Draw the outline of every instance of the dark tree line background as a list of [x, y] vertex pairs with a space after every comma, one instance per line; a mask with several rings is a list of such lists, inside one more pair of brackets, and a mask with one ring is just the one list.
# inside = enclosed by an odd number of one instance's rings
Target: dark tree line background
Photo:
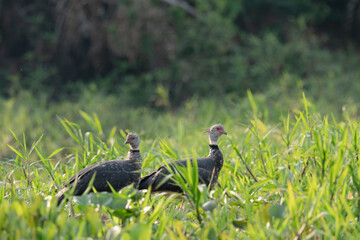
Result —
[[227, 0], [147, 0], [0, 0], [0, 94], [6, 98], [14, 96], [25, 89], [36, 95], [44, 95], [51, 101], [58, 101], [62, 99], [75, 99], [83, 87], [92, 86], [109, 94], [116, 94], [127, 103], [155, 107], [169, 106], [176, 107], [191, 96], [244, 95], [247, 88], [256, 91], [264, 91], [270, 82], [275, 81], [286, 72], [303, 79], [306, 84], [311, 82], [310, 77], [326, 75], [331, 66], [326, 66], [334, 60], [328, 53], [334, 51], [349, 51], [356, 55], [359, 50], [360, 30], [360, 0], [294, 0], [290, 1], [276, 0]]

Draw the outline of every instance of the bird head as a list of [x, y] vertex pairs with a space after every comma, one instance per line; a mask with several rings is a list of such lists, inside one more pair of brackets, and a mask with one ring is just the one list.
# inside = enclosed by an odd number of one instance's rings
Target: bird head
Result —
[[209, 135], [210, 144], [217, 144], [219, 137], [224, 134], [227, 135], [227, 132], [225, 130], [223, 125], [221, 124], [215, 124], [206, 131], [210, 134]]
[[125, 144], [129, 144], [131, 148], [131, 149], [136, 150], [139, 148], [140, 143], [140, 139], [138, 135], [134, 133], [131, 133], [131, 132], [127, 134], [127, 138], [126, 139]]

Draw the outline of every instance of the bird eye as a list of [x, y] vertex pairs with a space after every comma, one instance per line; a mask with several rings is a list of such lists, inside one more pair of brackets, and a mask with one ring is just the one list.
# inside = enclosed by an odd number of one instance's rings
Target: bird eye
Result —
[[216, 130], [220, 131], [220, 127], [217, 127]]

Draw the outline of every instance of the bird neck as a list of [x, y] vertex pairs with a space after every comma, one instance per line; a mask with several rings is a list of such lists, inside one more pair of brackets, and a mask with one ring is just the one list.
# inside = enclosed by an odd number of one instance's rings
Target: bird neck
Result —
[[127, 156], [127, 160], [132, 161], [139, 161], [140, 158], [141, 160], [141, 155], [139, 149], [130, 149]]
[[215, 136], [210, 135], [209, 137], [210, 145], [217, 145], [218, 143], [219, 138]]
[[223, 157], [218, 145], [217, 144], [215, 145], [211, 144], [210, 143], [209, 148], [210, 146], [209, 157], [215, 161], [215, 165], [219, 168], [217, 169], [221, 169], [223, 165]]

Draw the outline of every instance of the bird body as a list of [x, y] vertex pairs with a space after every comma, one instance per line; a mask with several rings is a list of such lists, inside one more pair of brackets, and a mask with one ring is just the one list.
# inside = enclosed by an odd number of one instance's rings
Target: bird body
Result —
[[58, 204], [60, 204], [64, 198], [65, 192], [74, 187], [73, 195], [78, 196], [83, 194], [88, 187], [93, 177], [94, 178], [92, 187], [96, 189], [99, 192], [112, 192], [109, 184], [117, 191], [133, 183], [135, 188], [137, 188], [140, 178], [141, 162], [142, 160], [140, 152], [138, 149], [140, 142], [139, 137], [133, 133], [129, 133], [125, 143], [129, 143], [131, 147], [126, 160], [110, 160], [97, 163], [86, 167], [70, 178], [67, 185], [56, 194], [58, 198]]
[[[161, 166], [158, 170], [151, 173], [141, 178], [139, 185], [139, 189], [146, 189], [150, 186], [152, 186], [152, 191], [155, 192], [160, 191], [183, 192], [183, 191], [171, 178], [163, 182], [166, 177], [176, 172], [176, 166], [187, 167], [188, 159], [182, 159], [172, 163], [168, 165], [171, 169], [170, 171], [167, 166]], [[210, 186], [212, 188], [216, 183], [221, 169], [223, 165], [223, 157], [221, 151], [217, 145], [210, 145], [210, 154], [206, 157], [196, 158], [197, 163], [199, 180], [200, 182]], [[189, 160], [192, 165], [193, 163], [194, 159], [190, 158]]]
[[[224, 128], [221, 124], [217, 124], [208, 129], [210, 144], [210, 151], [207, 157], [196, 158], [198, 169], [199, 182], [203, 183], [212, 188], [217, 181], [218, 177], [223, 165], [223, 156], [217, 144], [219, 137], [223, 134], [227, 134]], [[183, 190], [170, 178], [171, 174], [175, 173], [176, 166], [180, 166], [187, 167], [188, 159], [182, 159], [169, 164], [166, 166], [162, 166], [157, 170], [141, 178], [138, 189], [148, 189], [151, 185], [151, 191], [154, 192], [162, 191], [177, 192], [183, 192]], [[190, 158], [189, 160], [192, 165], [194, 159]], [[169, 166], [171, 170], [168, 168]]]

